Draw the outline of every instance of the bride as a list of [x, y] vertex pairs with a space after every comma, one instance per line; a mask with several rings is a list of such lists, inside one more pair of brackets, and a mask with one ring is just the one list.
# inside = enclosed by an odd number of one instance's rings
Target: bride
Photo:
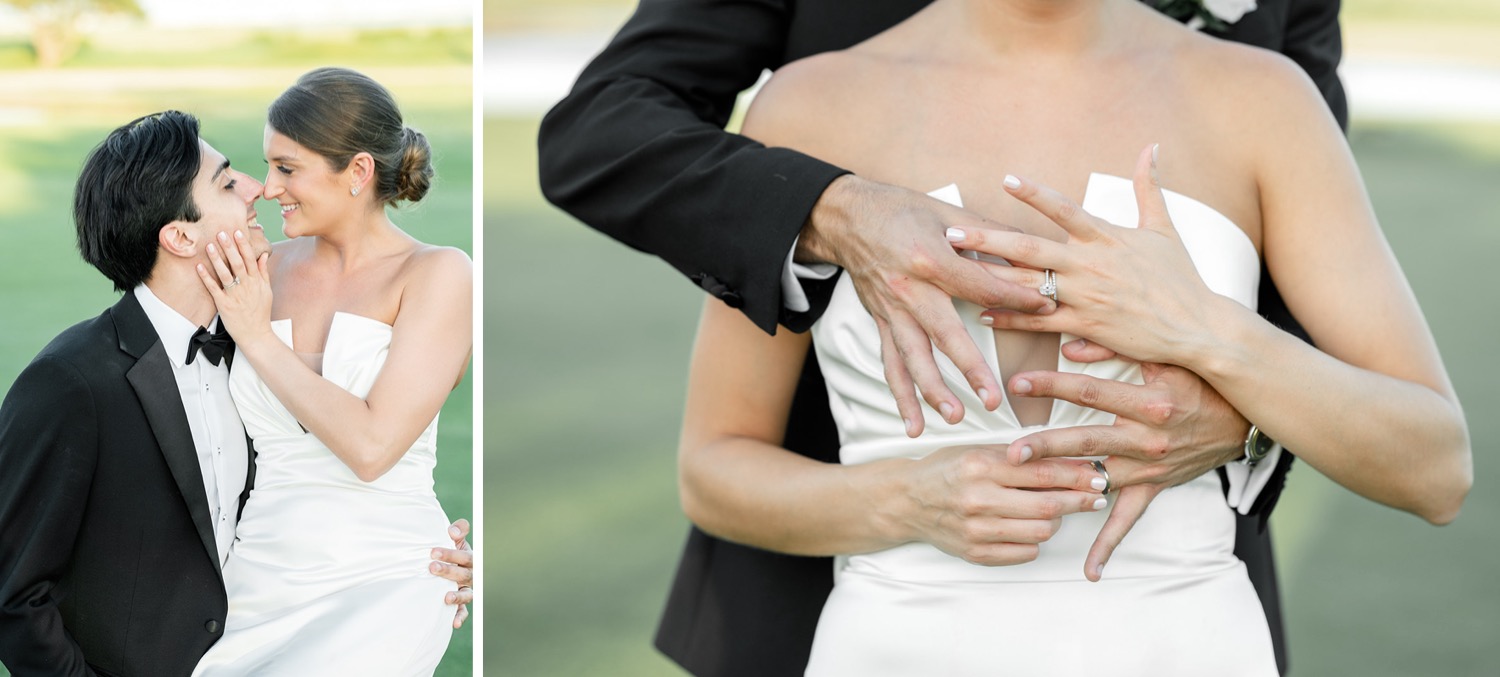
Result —
[[390, 92], [363, 74], [326, 67], [306, 74], [271, 105], [263, 145], [269, 169], [263, 196], [280, 203], [287, 239], [259, 258], [241, 237], [219, 236], [223, 260], [198, 270], [238, 348], [230, 389], [259, 456], [257, 479], [224, 570], [230, 605], [223, 636], [200, 662], [195, 674], [350, 674], [431, 675], [445, 651], [454, 625], [453, 610], [443, 602], [452, 584], [427, 572], [432, 544], [443, 542], [449, 523], [433, 493], [437, 415], [448, 394], [462, 377], [472, 349], [472, 263], [461, 250], [423, 244], [390, 222], [386, 207], [423, 199], [433, 175], [430, 149], [423, 134], [405, 126]]
[[[993, 275], [1038, 288], [1059, 303], [1048, 316], [992, 312], [960, 302], [960, 314], [1013, 395], [1024, 393], [1027, 372], [1061, 370], [1121, 380], [1140, 379], [1139, 364], [1121, 358], [1083, 365], [1059, 357], [1059, 343], [1080, 335], [1138, 360], [1177, 364], [1201, 375], [1246, 417], [1320, 471], [1361, 495], [1441, 524], [1454, 519], [1472, 480], [1469, 442], [1462, 412], [1419, 308], [1377, 224], [1348, 148], [1316, 91], [1293, 64], [1272, 53], [1223, 42], [1192, 32], [1132, 0], [938, 0], [909, 20], [857, 46], [790, 64], [765, 84], [744, 122], [743, 133], [771, 146], [791, 147], [849, 169], [865, 179], [924, 190], [1024, 232], [949, 231], [956, 247], [991, 257]], [[955, 425], [925, 411], [927, 435], [912, 440], [885, 383], [878, 329], [845, 276], [810, 337], [783, 331], [769, 338], [731, 308], [707, 302], [693, 356], [679, 466], [684, 510], [704, 530], [743, 543], [792, 554], [837, 555], [835, 585], [819, 620], [809, 675], [1277, 674], [1265, 618], [1233, 547], [1235, 526], [1215, 472], [1161, 492], [1108, 562], [1084, 568], [1090, 547], [1114, 504], [1086, 491], [1034, 493], [1002, 486], [971, 501], [1009, 504], [1018, 518], [990, 523], [994, 552], [979, 558], [943, 543], [925, 543], [910, 523], [926, 506], [875, 501], [886, 467], [925, 473], [940, 483], [983, 462], [974, 445], [1003, 445], [1046, 427], [1108, 424], [1109, 416], [1061, 401], [1012, 396], [993, 413], [972, 397], [963, 402], [971, 414]], [[821, 467], [780, 449], [780, 435], [809, 339], [818, 352], [840, 434], [842, 467]], [[1321, 352], [1276, 329], [1253, 312], [1262, 260]], [[939, 355], [938, 364], [954, 393], [966, 392], [964, 376]], [[1079, 459], [1081, 488], [1099, 466]], [[965, 559], [1008, 559], [1014, 566], [984, 567]]]

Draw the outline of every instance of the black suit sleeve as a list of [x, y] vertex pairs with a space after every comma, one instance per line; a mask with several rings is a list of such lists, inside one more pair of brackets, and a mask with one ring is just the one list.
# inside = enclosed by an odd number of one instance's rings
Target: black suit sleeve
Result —
[[1285, 38], [1281, 52], [1300, 66], [1316, 84], [1341, 128], [1348, 130], [1348, 108], [1345, 92], [1336, 70], [1341, 60], [1342, 48], [1341, 30], [1338, 18], [1341, 7], [1341, 0], [1291, 0], [1288, 7]]
[[93, 405], [86, 382], [75, 368], [60, 359], [41, 357], [26, 368], [16, 380], [0, 408], [0, 660], [15, 676], [93, 675], [77, 643], [70, 636], [60, 615], [57, 585], [67, 567], [79, 528], [95, 465], [96, 444]]
[[826, 293], [812, 290], [814, 312], [793, 314], [783, 309], [780, 278], [787, 255], [820, 194], [844, 170], [794, 151], [765, 147], [744, 137], [724, 132], [738, 93], [752, 85], [764, 70], [781, 65], [791, 11], [782, 0], [642, 0], [637, 10], [611, 42], [582, 73], [570, 94], [544, 117], [539, 135], [540, 181], [547, 199], [592, 227], [632, 247], [661, 257], [710, 293], [741, 310], [762, 329], [772, 332], [778, 321], [798, 331], [807, 328], [826, 303]]

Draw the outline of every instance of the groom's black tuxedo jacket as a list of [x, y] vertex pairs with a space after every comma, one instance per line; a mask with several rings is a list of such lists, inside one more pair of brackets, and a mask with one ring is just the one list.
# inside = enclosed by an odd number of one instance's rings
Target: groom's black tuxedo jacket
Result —
[[17, 677], [33, 675], [188, 675], [208, 648], [221, 636], [227, 604], [200, 466], [172, 369], [156, 332], [132, 292], [99, 316], [70, 328], [53, 340], [16, 379], [0, 408], [0, 661]]
[[[806, 314], [784, 310], [779, 282], [785, 259], [818, 196], [843, 170], [787, 149], [768, 149], [746, 138], [723, 133], [738, 93], [750, 86], [763, 71], [815, 53], [849, 47], [909, 17], [931, 0], [642, 0], [634, 15], [580, 77], [572, 92], [544, 118], [539, 139], [541, 187], [547, 198], [587, 224], [632, 247], [660, 256], [704, 289], [770, 331], [778, 324], [804, 331], [826, 306], [834, 281], [805, 284], [814, 308]], [[657, 647], [690, 671], [702, 677], [800, 675], [804, 669], [816, 621], [832, 581], [828, 559], [785, 556], [722, 541], [692, 529], [657, 637]], [[1296, 61], [1315, 81], [1341, 125], [1347, 120], [1344, 93], [1335, 71], [1340, 57], [1339, 0], [1264, 0], [1221, 36], [1278, 51]], [[1283, 453], [1281, 465], [1248, 518], [1241, 518], [1236, 553], [1245, 560], [1268, 616], [1283, 672], [1286, 666], [1279, 603], [1265, 519], [1279, 494], [1292, 455]], [[826, 462], [837, 462], [838, 444], [816, 360], [808, 356], [784, 439], [789, 449]], [[1275, 323], [1306, 338], [1263, 271], [1261, 312]]]

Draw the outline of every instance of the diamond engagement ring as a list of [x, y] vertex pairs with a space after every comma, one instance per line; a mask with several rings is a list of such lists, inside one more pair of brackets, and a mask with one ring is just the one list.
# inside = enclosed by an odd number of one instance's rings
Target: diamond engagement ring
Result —
[[241, 281], [239, 277], [236, 277], [228, 283], [224, 285], [222, 289], [225, 291], [227, 291], [240, 283]]
[[1111, 493], [1114, 489], [1110, 476], [1102, 461], [1098, 460], [1090, 460], [1089, 462], [1094, 469], [1100, 474], [1105, 481], [1105, 486], [1102, 493], [1107, 494]]
[[1056, 275], [1052, 269], [1044, 269], [1044, 280], [1038, 290], [1041, 295], [1051, 298], [1054, 302], [1058, 302], [1057, 293]]

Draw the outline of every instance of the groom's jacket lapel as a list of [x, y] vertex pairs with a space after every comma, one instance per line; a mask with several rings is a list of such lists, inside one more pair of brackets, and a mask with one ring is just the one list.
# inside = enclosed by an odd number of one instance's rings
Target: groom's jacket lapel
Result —
[[122, 351], [136, 358], [138, 362], [125, 374], [139, 400], [150, 426], [207, 553], [218, 563], [218, 553], [200, 464], [171, 364], [157, 333], [132, 293], [127, 293], [114, 308], [112, 313]]

